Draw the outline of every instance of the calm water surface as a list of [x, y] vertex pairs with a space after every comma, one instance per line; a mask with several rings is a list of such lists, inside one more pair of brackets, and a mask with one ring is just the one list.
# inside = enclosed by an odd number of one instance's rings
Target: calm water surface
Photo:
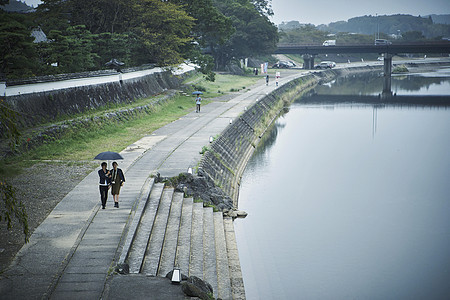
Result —
[[[278, 120], [247, 166], [240, 189], [239, 208], [250, 213], [246, 219], [234, 221], [247, 299], [450, 299], [450, 109], [431, 107], [398, 107], [350, 104], [304, 105], [299, 98], [291, 107], [290, 111]], [[450, 69], [427, 74], [396, 77], [391, 88], [399, 95], [450, 95]], [[382, 78], [342, 79], [316, 89], [317, 94], [348, 94], [373, 95], [382, 90]]]

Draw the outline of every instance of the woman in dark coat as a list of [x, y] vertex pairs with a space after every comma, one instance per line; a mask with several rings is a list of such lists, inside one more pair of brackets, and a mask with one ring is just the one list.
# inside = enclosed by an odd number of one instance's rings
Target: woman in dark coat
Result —
[[113, 168], [110, 172], [111, 176], [112, 193], [114, 201], [114, 207], [119, 208], [119, 197], [120, 189], [124, 182], [125, 182], [125, 178], [123, 172], [120, 168], [116, 167], [118, 166], [117, 162], [113, 162], [112, 164]]

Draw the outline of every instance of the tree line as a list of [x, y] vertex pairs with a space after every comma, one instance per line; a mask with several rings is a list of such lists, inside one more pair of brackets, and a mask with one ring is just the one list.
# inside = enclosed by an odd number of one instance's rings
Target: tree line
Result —
[[[209, 75], [209, 79], [213, 79], [212, 69], [221, 69], [234, 60], [250, 56], [269, 53], [276, 49], [278, 34], [276, 26], [268, 19], [272, 13], [270, 0], [81, 0], [43, 0], [34, 12], [25, 14], [9, 13], [0, 10], [0, 71], [8, 78], [18, 78], [42, 75], [77, 72], [102, 69], [107, 61], [114, 58], [125, 63], [127, 67], [151, 64], [162, 66], [175, 65], [187, 60], [198, 64], [202, 72]], [[47, 42], [34, 43], [34, 38], [30, 36], [30, 31], [39, 27], [47, 36]]]
[[393, 15], [391, 16], [367, 16], [352, 18], [347, 21], [341, 21], [323, 25], [316, 26], [312, 24], [302, 24], [297, 21], [292, 21], [280, 24], [280, 43], [303, 44], [315, 44], [320, 45], [326, 40], [335, 39], [338, 44], [372, 44], [375, 38], [388, 39], [394, 39], [399, 42], [417, 42], [429, 40], [440, 40], [444, 37], [450, 37], [450, 25], [446, 24], [435, 24], [430, 17], [425, 18], [408, 15]]
[[387, 34], [400, 34], [403, 36], [411, 36], [410, 32], [415, 32], [411, 35], [416, 36], [419, 32], [422, 39], [439, 39], [450, 36], [450, 25], [446, 24], [442, 24], [434, 22], [432, 16], [425, 17], [402, 14], [398, 14], [394, 15], [385, 15], [375, 16], [371, 15], [352, 18], [347, 21], [334, 22], [327, 25], [322, 25], [318, 26], [319, 29], [333, 33], [340, 32], [349, 32], [369, 35], [373, 35], [378, 31]]

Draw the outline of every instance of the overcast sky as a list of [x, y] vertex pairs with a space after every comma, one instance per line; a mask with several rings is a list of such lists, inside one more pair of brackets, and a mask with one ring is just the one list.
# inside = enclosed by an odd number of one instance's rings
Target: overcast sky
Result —
[[272, 5], [274, 13], [272, 20], [277, 25], [283, 21], [287, 22], [293, 20], [303, 23], [311, 23], [316, 25], [323, 24], [327, 24], [331, 22], [346, 20], [353, 17], [368, 15], [376, 15], [409, 14], [413, 15], [446, 14], [450, 14], [450, 0], [376, 0], [316, 0], [272, 0]]
[[[272, 0], [272, 6], [275, 14], [271, 20], [277, 25], [284, 21], [284, 22], [295, 20], [301, 23], [311, 23], [316, 25], [323, 24], [327, 24], [331, 22], [346, 20], [353, 17], [368, 15], [376, 15], [409, 14], [413, 15], [444, 14], [450, 14], [450, 0], [348, 0]], [[29, 5], [36, 6], [41, 0], [24, 0]]]

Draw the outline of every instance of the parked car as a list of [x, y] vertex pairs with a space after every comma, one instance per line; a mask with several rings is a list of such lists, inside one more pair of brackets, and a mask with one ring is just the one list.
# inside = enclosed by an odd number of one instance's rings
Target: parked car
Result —
[[384, 39], [375, 39], [375, 45], [388, 45], [392, 44], [392, 42], [388, 40]]
[[336, 65], [336, 63], [332, 61], [323, 61], [321, 62], [314, 67], [317, 69], [328, 69], [326, 68], [330, 69], [335, 67]]
[[278, 61], [277, 63], [272, 66], [272, 68], [291, 68], [296, 66], [296, 64], [291, 61]]

